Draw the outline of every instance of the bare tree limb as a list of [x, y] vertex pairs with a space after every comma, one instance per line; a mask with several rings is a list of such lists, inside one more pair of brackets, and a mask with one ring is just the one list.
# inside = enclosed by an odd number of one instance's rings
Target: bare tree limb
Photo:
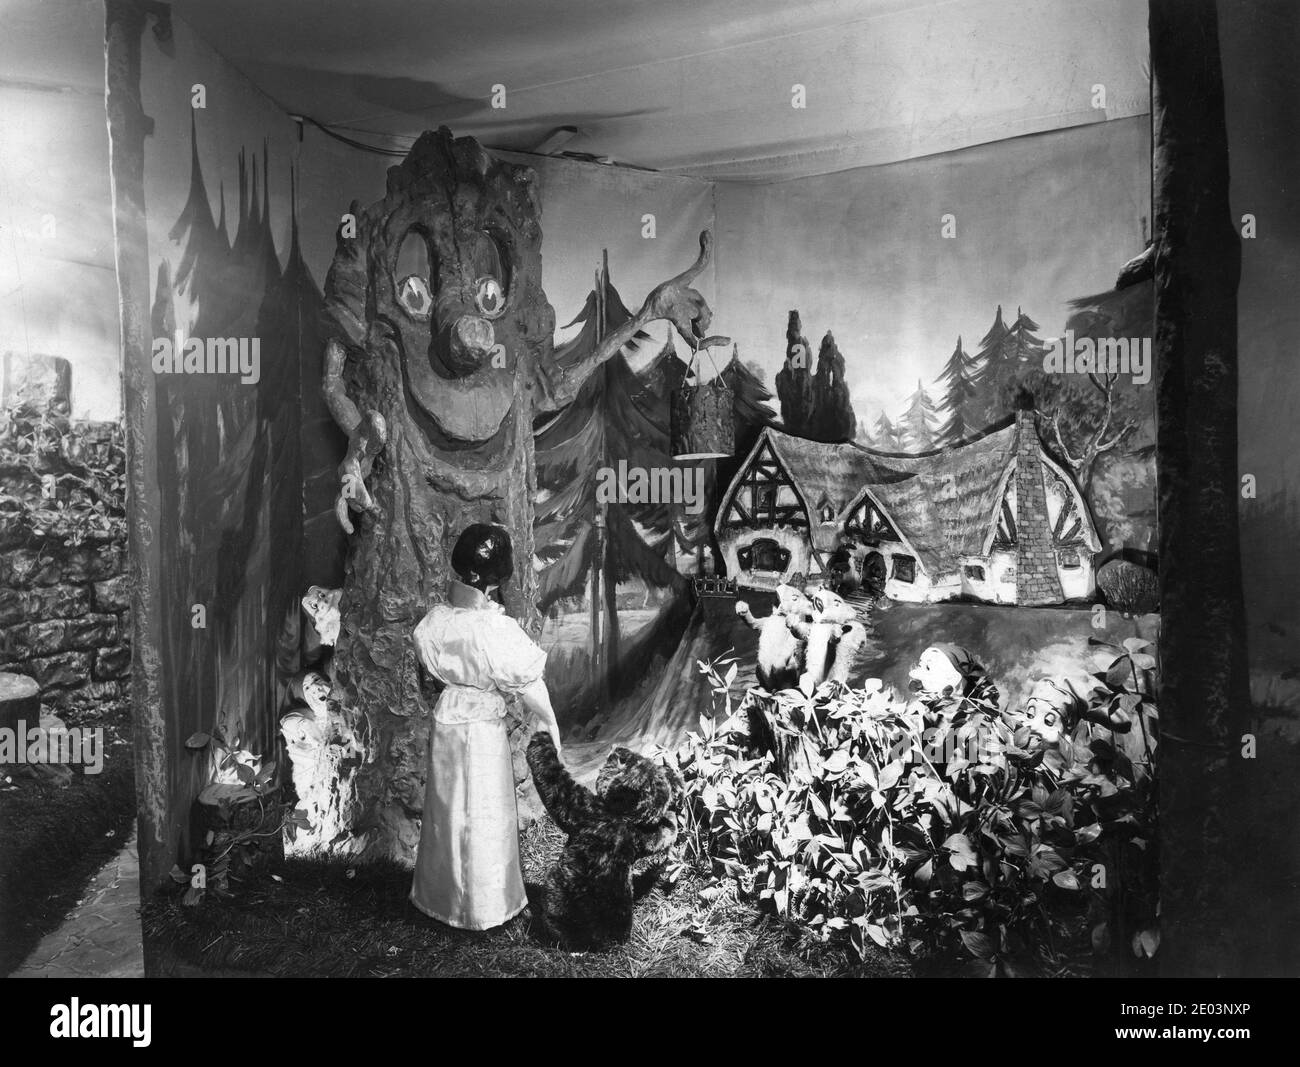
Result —
[[1072, 456], [1065, 444], [1059, 425], [1060, 411], [1053, 412], [1050, 418], [1036, 409], [1036, 413], [1042, 415], [1052, 431], [1053, 437], [1059, 452], [1073, 472], [1077, 475], [1082, 461]]

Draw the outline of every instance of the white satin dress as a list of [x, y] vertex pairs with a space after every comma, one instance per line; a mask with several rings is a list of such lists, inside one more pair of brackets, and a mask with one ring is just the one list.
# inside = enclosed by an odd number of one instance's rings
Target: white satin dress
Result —
[[473, 587], [452, 581], [447, 604], [436, 605], [418, 624], [413, 635], [423, 665], [446, 686], [434, 707], [421, 833], [410, 899], [420, 911], [451, 926], [479, 931], [505, 923], [527, 905], [520, 862], [514, 776], [506, 722], [507, 696], [543, 677], [546, 655], [502, 608]]

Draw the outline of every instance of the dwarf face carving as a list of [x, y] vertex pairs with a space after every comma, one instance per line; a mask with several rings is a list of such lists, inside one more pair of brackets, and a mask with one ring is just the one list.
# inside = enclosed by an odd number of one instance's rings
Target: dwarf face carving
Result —
[[313, 671], [305, 674], [302, 680], [302, 687], [303, 699], [312, 710], [323, 720], [328, 714], [328, 703], [332, 687], [328, 678], [318, 672]]
[[1056, 746], [1061, 738], [1069, 734], [1087, 709], [1087, 703], [1076, 691], [1068, 679], [1045, 678], [1037, 680], [1020, 711], [1009, 719], [1014, 727], [1027, 729], [1030, 736], [1047, 746]]
[[909, 671], [909, 678], [916, 684], [912, 687], [923, 696], [935, 697], [940, 696], [962, 695], [965, 688], [965, 678], [949, 658], [940, 650], [933, 646], [923, 651], [916, 665]]
[[432, 431], [459, 443], [479, 443], [494, 437], [517, 398], [518, 386], [527, 386], [552, 342], [554, 314], [541, 289], [540, 216], [531, 170], [492, 159], [477, 143], [441, 132], [424, 135], [404, 162], [390, 171], [388, 196], [366, 214], [372, 228], [367, 248], [368, 346], [395, 346], [402, 367], [408, 402], [416, 413], [433, 418]]

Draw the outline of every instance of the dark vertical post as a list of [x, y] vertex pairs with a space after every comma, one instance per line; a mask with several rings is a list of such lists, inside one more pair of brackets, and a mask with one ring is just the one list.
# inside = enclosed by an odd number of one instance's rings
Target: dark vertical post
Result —
[[1243, 970], [1243, 927], [1249, 910], [1238, 890], [1244, 867], [1233, 825], [1244, 768], [1239, 749], [1250, 713], [1238, 528], [1237, 393], [1237, 291], [1240, 274], [1240, 245], [1229, 207], [1228, 147], [1215, 0], [1149, 0], [1149, 26], [1154, 105], [1153, 130], [1155, 337], [1162, 630], [1160, 639], [1162, 747], [1160, 767], [1162, 942], [1158, 958], [1166, 975], [1234, 974]]
[[165, 878], [173, 862], [167, 832], [170, 785], [167, 728], [160, 696], [161, 682], [158, 587], [159, 556], [155, 525], [159, 518], [158, 492], [151, 466], [156, 449], [155, 393], [151, 365], [150, 283], [144, 189], [144, 140], [152, 131], [153, 121], [143, 113], [140, 91], [141, 44], [148, 8], [160, 22], [157, 33], [169, 32], [165, 8], [123, 0], [106, 0], [106, 103], [115, 230], [115, 260], [119, 294], [127, 473], [129, 571], [131, 578], [132, 707], [136, 787], [139, 811], [138, 843], [142, 894], [151, 893]]
[[[594, 505], [593, 538], [590, 578], [590, 606], [592, 699], [597, 710], [604, 710], [606, 703], [604, 699], [604, 679], [607, 667], [604, 661], [604, 650], [601, 625], [601, 580], [604, 564], [604, 505], [596, 501]], [[597, 345], [604, 336], [605, 317], [605, 290], [606, 278], [603, 268], [595, 271], [595, 341]], [[603, 258], [602, 266], [608, 262]]]

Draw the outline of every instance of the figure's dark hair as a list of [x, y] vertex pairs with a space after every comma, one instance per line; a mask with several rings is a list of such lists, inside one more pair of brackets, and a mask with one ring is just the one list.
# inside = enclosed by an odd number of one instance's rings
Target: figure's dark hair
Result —
[[465, 528], [459, 536], [451, 556], [452, 569], [462, 581], [481, 590], [489, 586], [499, 585], [512, 575], [514, 568], [512, 544], [508, 531], [500, 525], [476, 523]]

